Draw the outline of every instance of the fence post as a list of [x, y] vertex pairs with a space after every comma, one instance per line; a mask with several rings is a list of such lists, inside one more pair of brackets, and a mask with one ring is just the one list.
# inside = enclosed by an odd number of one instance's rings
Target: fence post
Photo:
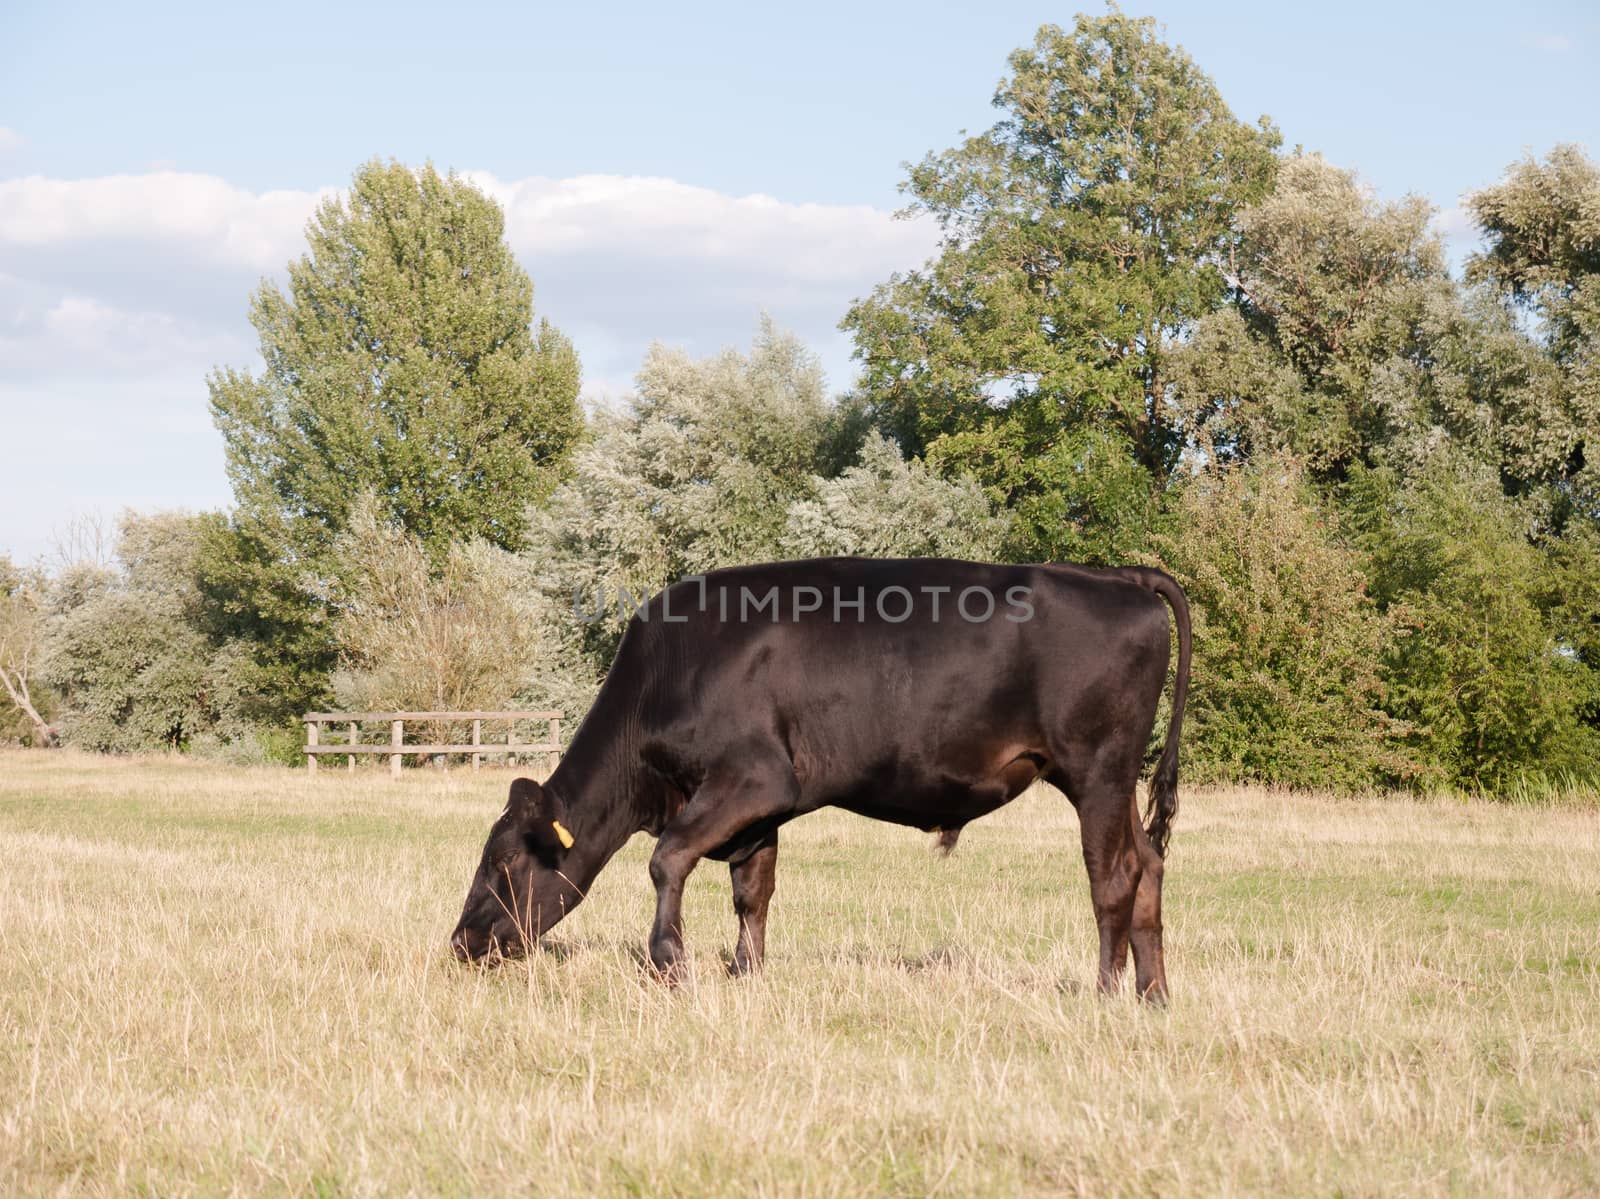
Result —
[[[319, 742], [319, 723], [315, 721], [306, 721], [307, 747], [308, 751], [318, 746]], [[307, 760], [308, 772], [312, 774], [316, 773], [318, 766], [316, 753], [307, 752]]]
[[[403, 721], [398, 719], [391, 722], [391, 747], [400, 747], [403, 742]], [[390, 754], [390, 768], [391, 776], [397, 779], [401, 776], [402, 766], [402, 754], [395, 752]]]
[[[352, 720], [348, 725], [348, 743], [353, 746], [359, 744], [358, 723]], [[357, 755], [353, 754], [347, 754], [347, 768], [349, 772], [355, 772]]]
[[[472, 745], [477, 748], [481, 743], [481, 719], [473, 719], [472, 724]], [[476, 749], [472, 754], [472, 769], [475, 773], [480, 769], [481, 755]]]
[[546, 756], [547, 773], [553, 773], [556, 766], [559, 762], [560, 740], [560, 729], [561, 719], [558, 715], [549, 719], [549, 742], [555, 750]]

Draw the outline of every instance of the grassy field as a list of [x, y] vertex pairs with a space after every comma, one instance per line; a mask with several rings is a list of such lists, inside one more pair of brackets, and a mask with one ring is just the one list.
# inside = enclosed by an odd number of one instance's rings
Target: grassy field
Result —
[[935, 857], [927, 837], [829, 812], [785, 829], [764, 979], [735, 982], [722, 974], [734, 934], [725, 869], [710, 862], [694, 874], [685, 908], [694, 975], [676, 992], [646, 980], [638, 963], [652, 903], [640, 837], [602, 875], [589, 901], [530, 960], [489, 971], [457, 965], [444, 949], [488, 825], [504, 801], [506, 773], [321, 774], [10, 752], [0, 764], [0, 1193], [604, 1194], [1445, 1193], [1600, 1193], [1600, 815], [1592, 811], [1332, 799], [1249, 790], [1187, 790], [1167, 877], [1170, 1010], [1092, 994], [1094, 932], [1071, 806], [1043, 790], [969, 829], [951, 860]]

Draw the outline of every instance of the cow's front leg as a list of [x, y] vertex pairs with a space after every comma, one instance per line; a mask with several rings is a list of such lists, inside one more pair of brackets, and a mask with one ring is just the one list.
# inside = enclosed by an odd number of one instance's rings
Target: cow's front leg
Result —
[[764, 963], [766, 926], [769, 903], [775, 888], [775, 866], [777, 855], [777, 834], [775, 830], [766, 838], [743, 860], [730, 864], [734, 907], [738, 923], [738, 939], [729, 972], [737, 976], [760, 971]]
[[779, 750], [763, 748], [757, 751], [744, 750], [713, 767], [690, 800], [664, 828], [650, 862], [650, 875], [657, 892], [657, 907], [649, 944], [650, 962], [659, 975], [670, 982], [681, 977], [683, 952], [681, 906], [683, 886], [700, 858], [759, 822], [793, 815], [799, 803], [799, 785], [790, 762]]

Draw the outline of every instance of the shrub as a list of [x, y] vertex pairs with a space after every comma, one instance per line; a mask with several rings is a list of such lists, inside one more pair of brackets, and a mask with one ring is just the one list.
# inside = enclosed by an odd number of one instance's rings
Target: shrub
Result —
[[537, 707], [556, 706], [569, 713], [582, 713], [592, 696], [592, 683], [571, 638], [563, 635], [551, 605], [538, 591], [531, 561], [482, 541], [452, 544], [436, 566], [422, 540], [378, 520], [375, 504], [362, 500], [354, 510], [351, 528], [336, 544], [346, 572], [334, 629], [341, 648], [341, 669], [333, 676], [337, 703], [348, 709], [460, 711], [503, 708], [531, 694]]
[[1598, 694], [1592, 627], [1571, 605], [1599, 588], [1586, 580], [1594, 568], [1558, 543], [1549, 553], [1531, 541], [1532, 511], [1502, 493], [1492, 471], [1442, 459], [1405, 486], [1383, 471], [1360, 472], [1352, 482], [1349, 495], [1371, 557], [1374, 595], [1396, 621], [1399, 634], [1390, 644], [1385, 665], [1391, 711], [1409, 724], [1408, 742], [1439, 782], [1471, 790], [1497, 792], [1600, 774], [1600, 739], [1592, 722]]
[[1194, 614], [1196, 651], [1184, 756], [1192, 772], [1215, 781], [1251, 779], [1285, 785], [1363, 789], [1411, 773], [1411, 765], [1396, 749], [1397, 725], [1385, 714], [1379, 664], [1394, 635], [1392, 624], [1367, 597], [1360, 557], [1340, 539], [1334, 515], [1318, 504], [1296, 461], [1277, 457], [1253, 467], [1216, 468], [1198, 475], [1181, 489], [1168, 527], [1155, 538], [1161, 561], [1186, 587]]
[[51, 630], [42, 674], [60, 695], [65, 739], [86, 749], [122, 752], [152, 752], [185, 748], [200, 733], [232, 733], [225, 716], [235, 707], [226, 656], [220, 658], [198, 625], [194, 562], [198, 542], [196, 518], [181, 513], [129, 514], [122, 520], [115, 571], [85, 565], [67, 568], [53, 581]]

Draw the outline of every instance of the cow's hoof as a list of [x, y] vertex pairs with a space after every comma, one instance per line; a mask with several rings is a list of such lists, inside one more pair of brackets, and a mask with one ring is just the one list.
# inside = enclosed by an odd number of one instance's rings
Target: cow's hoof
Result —
[[648, 968], [650, 975], [658, 982], [669, 987], [675, 987], [682, 982], [686, 973], [686, 964], [683, 959], [681, 947], [673, 945], [651, 945], [650, 950]]
[[729, 976], [735, 978], [741, 978], [755, 975], [761, 973], [761, 964], [740, 956], [735, 956], [729, 962], [727, 968]]
[[1165, 1009], [1168, 1005], [1169, 999], [1166, 987], [1162, 984], [1158, 984], [1149, 987], [1139, 992], [1139, 999], [1148, 1006]]

